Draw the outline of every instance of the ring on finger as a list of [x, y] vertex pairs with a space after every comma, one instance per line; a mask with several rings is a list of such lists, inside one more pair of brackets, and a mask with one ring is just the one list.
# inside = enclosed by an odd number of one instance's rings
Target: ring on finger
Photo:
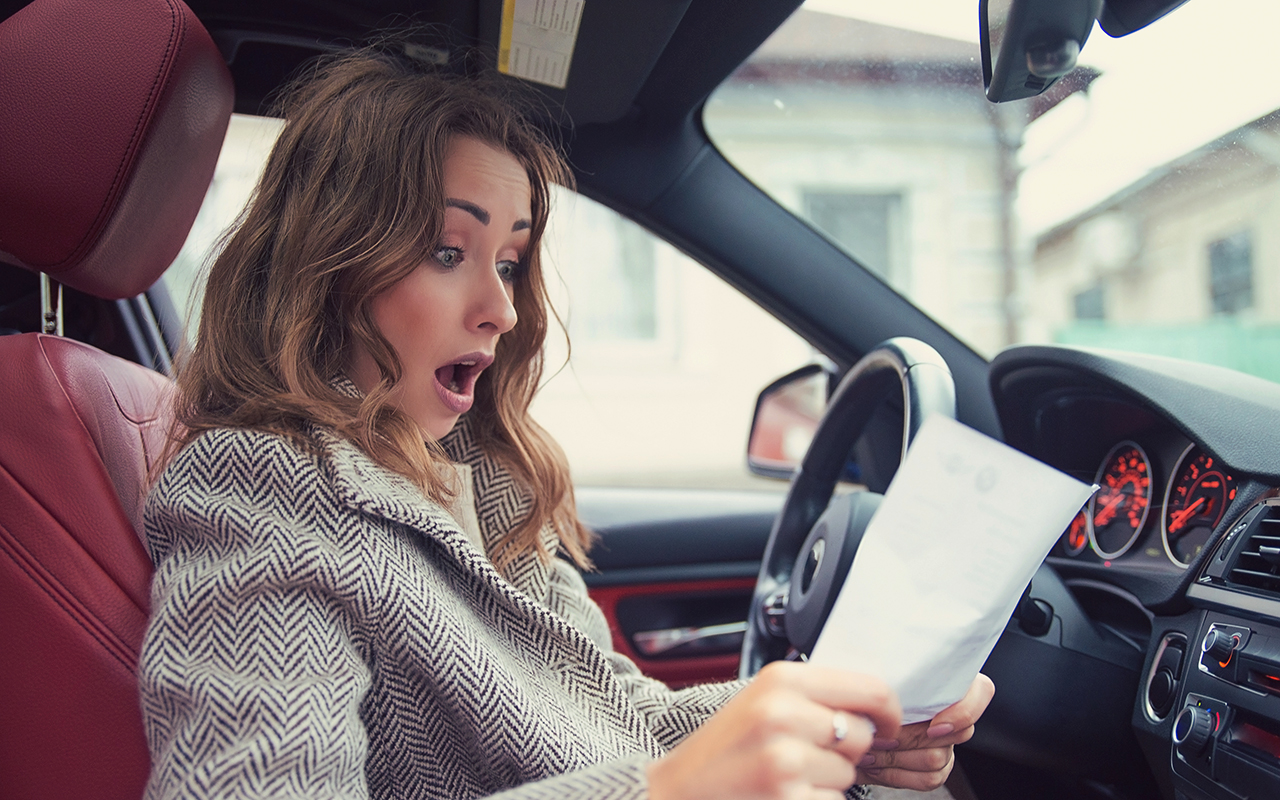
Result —
[[848, 736], [851, 721], [848, 715], [841, 711], [835, 711], [833, 717], [832, 721], [833, 741], [832, 746], [838, 745]]

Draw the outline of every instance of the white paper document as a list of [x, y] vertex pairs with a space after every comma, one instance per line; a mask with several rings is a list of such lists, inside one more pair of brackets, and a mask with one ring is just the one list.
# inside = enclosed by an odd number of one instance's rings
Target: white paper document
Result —
[[922, 426], [865, 533], [845, 583], [808, 661], [881, 677], [897, 691], [904, 710], [904, 723], [925, 721], [963, 696], [999, 637], [1038, 566], [1091, 493], [1093, 488], [947, 417], [932, 416]]

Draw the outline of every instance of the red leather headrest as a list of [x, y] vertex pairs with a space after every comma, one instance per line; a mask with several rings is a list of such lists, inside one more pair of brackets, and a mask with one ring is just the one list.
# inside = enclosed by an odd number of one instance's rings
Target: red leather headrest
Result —
[[136, 295], [154, 283], [176, 256], [196, 216], [211, 179], [233, 105], [231, 77], [216, 46], [189, 8], [177, 0], [37, 0], [0, 24], [0, 248], [0, 260], [47, 273], [64, 284], [109, 300]]

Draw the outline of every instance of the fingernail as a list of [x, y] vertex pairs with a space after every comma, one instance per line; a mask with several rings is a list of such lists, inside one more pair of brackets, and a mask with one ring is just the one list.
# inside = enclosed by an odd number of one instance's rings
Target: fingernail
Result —
[[875, 750], [892, 750], [899, 747], [899, 741], [895, 739], [886, 739], [877, 737], [873, 739], [871, 747]]
[[875, 762], [875, 757], [871, 754], [867, 754], [860, 760], [859, 765], [861, 767], [865, 767], [873, 765]]
[[927, 737], [932, 738], [938, 738], [949, 734], [954, 731], [954, 726], [950, 723], [941, 723], [930, 726], [926, 732]]

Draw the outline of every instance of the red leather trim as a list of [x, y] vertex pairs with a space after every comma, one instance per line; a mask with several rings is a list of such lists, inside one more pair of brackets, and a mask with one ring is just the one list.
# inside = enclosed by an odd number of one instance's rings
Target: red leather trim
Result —
[[[136, 531], [148, 482], [148, 470], [163, 441], [168, 380], [157, 373], [71, 340], [36, 333], [0, 338], [0, 364], [4, 365], [4, 378], [0, 383], [0, 408], [19, 410], [17, 418], [0, 427], [0, 465], [38, 508], [51, 517], [70, 540], [41, 536], [23, 537], [23, 546], [61, 582], [74, 586], [86, 572], [79, 558], [118, 585], [121, 604], [127, 599], [133, 611], [104, 607], [94, 612], [109, 621], [123, 640], [139, 644], [141, 631], [127, 621], [148, 609], [151, 564]], [[18, 511], [18, 493], [2, 505], [7, 518]], [[72, 541], [78, 554], [73, 561], [66, 555]]]
[[590, 595], [603, 610], [609, 625], [615, 650], [633, 660], [645, 674], [663, 681], [675, 688], [701, 683], [729, 680], [737, 677], [740, 657], [736, 653], [716, 656], [660, 659], [649, 659], [642, 657], [625, 637], [617, 621], [617, 606], [619, 601], [626, 598], [661, 595], [679, 595], [750, 590], [754, 587], [754, 578], [734, 578], [703, 581], [689, 581], [623, 586], [596, 587], [589, 590]]

